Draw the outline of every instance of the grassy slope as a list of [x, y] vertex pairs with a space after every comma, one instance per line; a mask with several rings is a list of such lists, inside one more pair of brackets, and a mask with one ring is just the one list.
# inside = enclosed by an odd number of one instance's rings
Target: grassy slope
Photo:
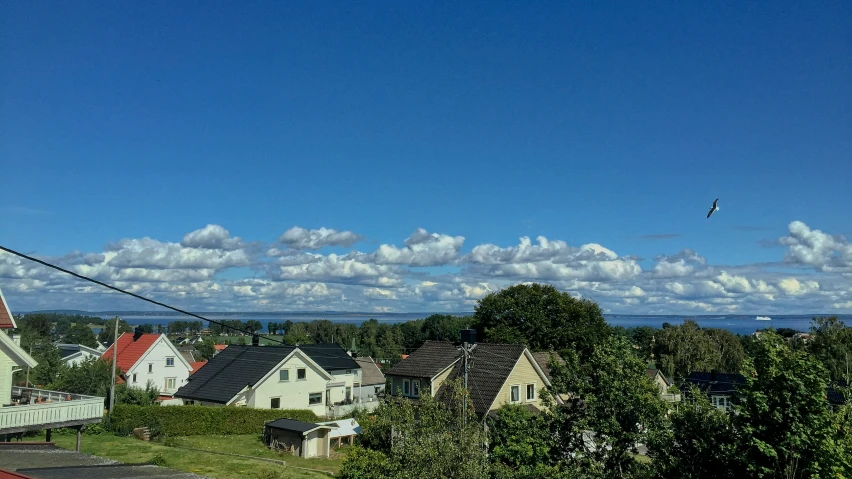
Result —
[[[158, 454], [164, 458], [166, 467], [195, 473], [219, 479], [305, 479], [328, 478], [328, 473], [309, 471], [246, 458], [242, 458], [188, 450], [177, 447], [169, 447], [156, 442], [145, 442], [129, 437], [118, 437], [110, 435], [92, 435], [83, 437], [82, 448], [83, 452], [128, 463], [145, 463]], [[280, 456], [264, 448], [256, 435], [239, 436], [197, 437], [176, 438], [174, 445], [284, 460], [290, 466], [296, 466], [331, 472], [336, 472], [342, 462], [342, 458], [323, 459], [305, 459], [288, 456]], [[54, 442], [60, 447], [71, 449], [75, 448], [75, 437], [71, 435], [54, 435]]]

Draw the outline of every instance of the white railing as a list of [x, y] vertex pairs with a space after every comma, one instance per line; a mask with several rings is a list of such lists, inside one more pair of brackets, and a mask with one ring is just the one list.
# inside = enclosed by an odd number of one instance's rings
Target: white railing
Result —
[[[71, 425], [98, 422], [102, 419], [104, 412], [104, 398], [98, 397], [29, 388], [14, 387], [12, 391], [13, 398], [18, 399], [20, 403], [0, 408], [0, 434], [5, 430], [22, 430], [30, 427], [34, 429], [45, 428], [51, 425], [58, 427], [62, 425]], [[20, 404], [21, 398], [29, 398], [28, 404]]]

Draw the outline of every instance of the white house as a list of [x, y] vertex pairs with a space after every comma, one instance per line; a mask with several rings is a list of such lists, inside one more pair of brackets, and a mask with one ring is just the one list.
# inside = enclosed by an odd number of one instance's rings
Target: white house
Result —
[[361, 367], [362, 379], [361, 384], [356, 393], [360, 398], [362, 402], [369, 402], [378, 401], [378, 398], [383, 395], [386, 385], [386, 378], [375, 362], [371, 357], [358, 357], [354, 359]]
[[56, 344], [56, 347], [60, 350], [61, 358], [66, 365], [71, 366], [82, 362], [91, 358], [100, 358], [104, 351], [82, 345], [76, 344]]
[[355, 401], [354, 392], [360, 381], [360, 366], [337, 345], [320, 344], [297, 346], [249, 346], [231, 345], [208, 361], [174, 396], [188, 403], [212, 406], [223, 406], [230, 405], [256, 408], [279, 409], [310, 409], [318, 415], [325, 416], [332, 414], [335, 405], [350, 404]]
[[[168, 339], [165, 334], [145, 334], [137, 331], [136, 333], [123, 333], [118, 339], [117, 367], [124, 375], [126, 383], [130, 386], [144, 388], [149, 381], [160, 391], [161, 396], [172, 396], [181, 386], [185, 385], [190, 374], [192, 367]], [[113, 344], [101, 355], [104, 360], [112, 361], [114, 352]]]

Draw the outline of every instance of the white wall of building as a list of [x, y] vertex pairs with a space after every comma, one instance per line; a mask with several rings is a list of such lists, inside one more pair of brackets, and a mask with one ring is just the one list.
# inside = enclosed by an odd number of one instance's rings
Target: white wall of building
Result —
[[66, 365], [71, 366], [81, 363], [91, 358], [101, 358], [102, 353], [97, 354], [93, 354], [85, 350], [81, 350], [69, 356], [64, 359]]
[[[191, 367], [163, 334], [130, 370], [126, 372], [128, 384], [134, 387], [144, 388], [150, 380], [162, 395], [170, 395], [186, 383]], [[172, 358], [172, 365], [168, 366], [168, 358]]]

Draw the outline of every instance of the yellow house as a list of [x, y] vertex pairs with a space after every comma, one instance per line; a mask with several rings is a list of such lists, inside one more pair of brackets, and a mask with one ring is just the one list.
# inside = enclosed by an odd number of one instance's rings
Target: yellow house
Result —
[[[544, 409], [541, 399], [542, 390], [551, 386], [550, 380], [529, 350], [523, 345], [480, 343], [472, 347], [469, 358], [468, 389], [477, 414], [484, 415], [507, 404], [523, 405], [536, 410]], [[438, 395], [445, 381], [463, 377], [463, 360], [461, 348], [449, 342], [427, 341], [420, 348], [386, 372], [390, 394], [416, 399], [422, 394]], [[553, 397], [554, 402], [561, 403], [563, 398]]]

